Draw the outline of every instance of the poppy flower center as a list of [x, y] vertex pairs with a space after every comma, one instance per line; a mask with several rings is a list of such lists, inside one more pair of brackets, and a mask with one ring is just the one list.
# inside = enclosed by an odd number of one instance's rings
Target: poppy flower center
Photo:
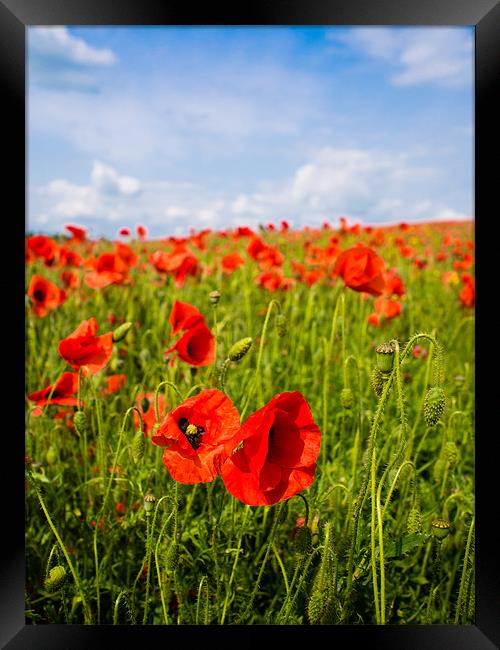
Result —
[[33, 294], [34, 297], [36, 301], [43, 302], [45, 298], [45, 292], [42, 290], [44, 289], [36, 289]]
[[190, 423], [187, 418], [180, 418], [178, 421], [178, 425], [183, 434], [185, 435], [192, 448], [196, 450], [201, 444], [201, 439], [205, 432], [204, 428]]

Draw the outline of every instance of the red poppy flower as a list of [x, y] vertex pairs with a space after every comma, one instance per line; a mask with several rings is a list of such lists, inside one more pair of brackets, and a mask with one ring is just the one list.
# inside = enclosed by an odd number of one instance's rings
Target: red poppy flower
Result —
[[240, 422], [238, 411], [229, 398], [217, 389], [205, 389], [197, 395], [186, 400], [166, 416], [152, 438], [154, 444], [166, 447], [163, 456], [163, 462], [174, 480], [186, 484], [212, 482], [221, 472], [222, 466], [227, 457], [226, 445], [238, 433]]
[[198, 322], [204, 319], [203, 315], [200, 312], [195, 306], [179, 301], [174, 301], [170, 315], [171, 334], [172, 336], [183, 330], [189, 329]]
[[126, 380], [126, 374], [113, 374], [106, 377], [106, 387], [103, 392], [108, 395], [118, 392], [125, 384]]
[[148, 233], [148, 231], [146, 227], [142, 225], [138, 224], [137, 226], [136, 224], [136, 232], [138, 236], [141, 240], [143, 240], [147, 237]]
[[154, 252], [150, 259], [157, 271], [161, 272], [172, 273], [174, 277], [174, 286], [181, 289], [186, 279], [187, 275], [196, 275], [198, 268], [198, 260], [194, 255], [181, 246], [169, 254], [161, 250]]
[[73, 266], [80, 267], [83, 263], [83, 258], [71, 249], [62, 247], [59, 250], [58, 266]]
[[128, 272], [129, 266], [118, 254], [112, 253], [104, 253], [99, 256], [95, 263], [95, 270], [86, 274], [84, 280], [87, 285], [91, 288], [97, 289], [105, 287], [111, 284], [119, 284], [123, 283]]
[[74, 332], [60, 342], [58, 347], [59, 353], [65, 361], [75, 369], [85, 366], [91, 374], [94, 374], [106, 366], [112, 354], [112, 332], [97, 336], [98, 325], [96, 320], [93, 316], [92, 318], [84, 321], [80, 324]]
[[[141, 413], [144, 427], [144, 432], [147, 436], [157, 421], [156, 419], [155, 404], [155, 392], [150, 392], [148, 393], [139, 393], [136, 398], [134, 406], [138, 408]], [[166, 408], [165, 395], [160, 391], [158, 394], [158, 406], [160, 419], [164, 419]], [[138, 415], [135, 410], [133, 414], [136, 427], [140, 428], [140, 420]]]
[[43, 317], [50, 311], [58, 307], [66, 298], [66, 292], [53, 283], [38, 275], [33, 275], [30, 281], [27, 294], [33, 303], [32, 308], [33, 313], [39, 317]]
[[86, 240], [86, 236], [87, 230], [79, 226], [73, 225], [65, 225], [64, 227], [67, 231], [71, 233], [73, 237], [72, 238], [73, 240], [78, 242]]
[[222, 469], [222, 479], [227, 490], [239, 500], [249, 505], [271, 505], [289, 498], [308, 487], [313, 482], [317, 458], [320, 450], [321, 432], [314, 420], [307, 402], [300, 392], [295, 391], [278, 394], [265, 406], [257, 411], [246, 420], [236, 435], [227, 446], [228, 458]]
[[68, 270], [62, 271], [60, 277], [65, 287], [69, 289], [76, 288], [80, 285], [80, 279], [78, 273], [72, 269]]
[[119, 229], [118, 234], [121, 236], [130, 236], [131, 234], [131, 233], [130, 229], [126, 227], [123, 227]]
[[381, 295], [385, 287], [384, 276], [384, 263], [381, 257], [377, 255], [374, 251], [362, 244], [358, 245], [345, 251], [339, 255], [333, 272], [341, 276], [348, 287], [356, 291], [369, 293], [373, 295]]
[[254, 259], [258, 259], [257, 258], [259, 254], [267, 249], [267, 245], [257, 236], [253, 236], [250, 241], [246, 249], [248, 254]]
[[42, 258], [46, 266], [51, 266], [53, 265], [58, 254], [59, 247], [56, 242], [49, 237], [42, 235], [35, 235], [27, 238], [26, 249], [27, 261], [29, 262], [35, 259]]
[[41, 390], [32, 393], [28, 395], [28, 399], [36, 403], [40, 410], [34, 411], [32, 415], [41, 415], [41, 409], [48, 403], [69, 406], [77, 406], [77, 399], [71, 396], [78, 391], [78, 373], [68, 372], [64, 372], [55, 384], [49, 386]]
[[229, 254], [222, 258], [222, 263], [221, 261], [223, 271], [228, 274], [232, 273], [236, 268], [245, 264], [245, 260], [243, 258], [239, 253], [235, 252], [236, 253]]
[[215, 362], [215, 340], [213, 334], [207, 326], [204, 321], [200, 321], [188, 329], [182, 337], [178, 340], [176, 344], [165, 352], [166, 357], [172, 352], [176, 352], [180, 359], [189, 364], [196, 366], [206, 366]]
[[374, 300], [374, 306], [376, 313], [384, 317], [386, 320], [391, 319], [399, 315], [402, 310], [402, 306], [400, 302], [391, 298], [389, 298], [382, 296]]
[[474, 279], [468, 274], [464, 274], [462, 277], [462, 281], [464, 284], [464, 286], [460, 292], [459, 297], [461, 302], [464, 307], [469, 308], [474, 307], [475, 301], [475, 292]]

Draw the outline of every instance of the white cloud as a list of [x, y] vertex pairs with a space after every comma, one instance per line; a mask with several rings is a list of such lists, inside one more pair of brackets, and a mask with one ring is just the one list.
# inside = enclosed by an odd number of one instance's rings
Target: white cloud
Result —
[[389, 63], [392, 71], [389, 77], [390, 83], [396, 86], [410, 86], [428, 83], [444, 87], [459, 87], [472, 84], [474, 64], [474, 41], [472, 32], [468, 29], [460, 27], [407, 27], [403, 28], [371, 27], [352, 28], [347, 34], [340, 37], [331, 32], [331, 38], [339, 39], [353, 49], [360, 51], [366, 55]]
[[232, 195], [207, 186], [165, 181], [149, 182], [122, 175], [116, 169], [99, 161], [94, 162], [88, 184], [80, 185], [61, 179], [53, 181], [38, 192], [37, 205], [33, 210], [35, 223], [41, 223], [39, 215], [46, 215], [45, 226], [58, 232], [69, 219], [85, 219], [87, 224], [95, 226], [96, 234], [113, 235], [117, 227], [145, 223], [154, 236], [187, 233], [189, 228], [223, 228], [241, 225], [256, 227], [260, 224], [287, 218], [293, 225], [320, 225], [325, 219], [334, 222], [341, 214], [365, 223], [379, 223], [412, 220], [458, 219], [472, 217], [472, 205], [448, 204], [443, 198], [440, 171], [420, 162], [418, 153], [395, 154], [388, 151], [326, 147], [316, 151], [289, 177], [273, 184], [268, 181], [252, 192], [238, 192]]
[[128, 176], [120, 176], [114, 168], [99, 161], [95, 161], [91, 173], [91, 183], [97, 191], [104, 194], [117, 195], [134, 195], [141, 191], [141, 183], [135, 178]]
[[108, 66], [117, 62], [117, 56], [109, 48], [95, 48], [89, 45], [82, 39], [71, 34], [66, 26], [58, 26], [54, 27], [29, 27], [29, 38], [30, 54], [58, 60], [73, 64], [85, 66]]

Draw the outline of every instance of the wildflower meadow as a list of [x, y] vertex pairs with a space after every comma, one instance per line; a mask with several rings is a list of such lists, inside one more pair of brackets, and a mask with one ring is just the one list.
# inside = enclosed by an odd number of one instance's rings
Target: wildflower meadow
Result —
[[343, 216], [337, 225], [295, 228], [285, 221], [249, 228], [189, 230], [189, 235], [151, 239], [145, 226], [118, 229], [114, 239], [90, 239], [87, 228], [68, 224], [59, 235], [26, 235], [26, 428], [25, 459], [26, 621], [31, 624], [208, 625], [472, 624], [474, 620], [474, 232], [472, 220], [363, 226]]

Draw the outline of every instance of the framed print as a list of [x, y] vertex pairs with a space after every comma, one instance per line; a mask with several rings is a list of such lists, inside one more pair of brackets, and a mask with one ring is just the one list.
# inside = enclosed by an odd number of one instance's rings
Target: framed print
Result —
[[87, 646], [116, 640], [165, 639], [165, 634], [225, 637], [242, 626], [249, 635], [308, 635], [327, 625], [332, 638], [397, 648], [495, 648], [500, 644], [498, 563], [494, 530], [496, 445], [493, 389], [495, 335], [486, 309], [494, 305], [493, 167], [488, 154], [496, 150], [499, 2], [382, 3], [257, 4], [247, 9], [200, 11], [173, 3], [39, 3], [4, 0], [0, 6], [8, 165], [6, 191], [10, 199], [4, 285], [24, 323], [4, 319], [6, 348], [25, 347], [24, 374], [17, 360], [6, 365], [5, 415], [23, 391], [24, 436], [18, 435], [17, 414], [4, 442], [11, 475], [6, 484], [6, 546], [2, 567], [2, 648]]

